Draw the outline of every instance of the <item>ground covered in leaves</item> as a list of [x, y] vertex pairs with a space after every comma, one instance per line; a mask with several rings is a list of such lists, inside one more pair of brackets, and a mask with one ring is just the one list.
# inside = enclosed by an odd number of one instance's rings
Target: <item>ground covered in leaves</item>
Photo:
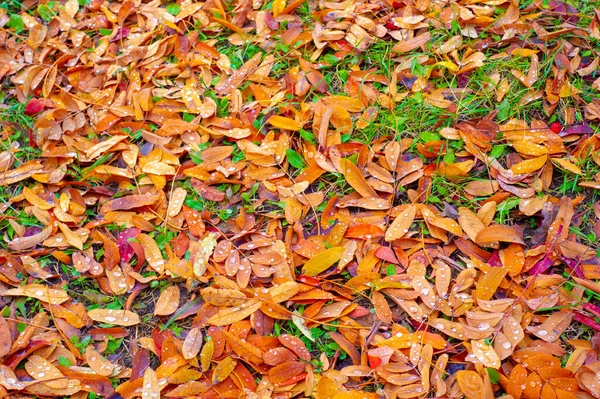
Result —
[[600, 397], [600, 260], [598, 251], [600, 170], [600, 12], [593, 1], [517, 0], [218, 0], [169, 2], [132, 0], [7, 0], [0, 5], [0, 397], [129, 398], [355, 398], [580, 399]]

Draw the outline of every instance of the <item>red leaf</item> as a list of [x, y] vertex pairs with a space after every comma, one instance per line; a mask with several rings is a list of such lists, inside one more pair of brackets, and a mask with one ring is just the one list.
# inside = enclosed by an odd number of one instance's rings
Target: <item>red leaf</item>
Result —
[[121, 260], [121, 263], [125, 263], [129, 262], [135, 253], [134, 249], [131, 245], [128, 240], [136, 237], [141, 233], [141, 230], [137, 228], [127, 228], [118, 234], [117, 243]]
[[44, 103], [38, 99], [36, 98], [32, 98], [27, 104], [25, 108], [24, 113], [25, 115], [30, 116], [34, 115], [42, 111], [45, 107]]

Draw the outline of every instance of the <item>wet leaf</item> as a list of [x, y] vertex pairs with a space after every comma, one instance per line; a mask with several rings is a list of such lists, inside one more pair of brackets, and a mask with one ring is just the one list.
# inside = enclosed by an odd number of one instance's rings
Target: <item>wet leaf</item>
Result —
[[173, 314], [179, 306], [180, 296], [180, 290], [177, 285], [173, 285], [166, 288], [161, 294], [156, 303], [154, 314], [164, 316]]
[[10, 289], [4, 292], [4, 295], [26, 296], [31, 297], [50, 304], [57, 305], [61, 304], [69, 300], [71, 298], [65, 290], [50, 288], [41, 284], [29, 284], [16, 288]]
[[126, 310], [98, 309], [92, 309], [87, 312], [88, 316], [93, 320], [97, 322], [116, 325], [125, 326], [130, 326], [135, 325], [140, 323], [140, 318], [136, 313]]
[[303, 269], [303, 273], [308, 276], [315, 276], [320, 273], [324, 271], [340, 260], [340, 259], [345, 248], [337, 246], [326, 250], [320, 253], [314, 257], [304, 264]]

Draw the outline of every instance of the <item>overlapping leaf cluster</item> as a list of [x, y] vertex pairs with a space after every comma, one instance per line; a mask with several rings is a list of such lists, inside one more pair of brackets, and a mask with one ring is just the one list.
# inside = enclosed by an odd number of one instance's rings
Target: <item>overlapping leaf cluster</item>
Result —
[[412, 398], [436, 397], [497, 398], [600, 398], [600, 306], [600, 266], [595, 239], [600, 233], [600, 207], [594, 202], [600, 185], [599, 12], [588, 6], [581, 12], [563, 1], [321, 1], [251, 0], [190, 2], [76, 0], [41, 2], [29, 1], [0, 8], [0, 76], [3, 85], [0, 166], [2, 248], [0, 252], [0, 397], [215, 398], [219, 397]]

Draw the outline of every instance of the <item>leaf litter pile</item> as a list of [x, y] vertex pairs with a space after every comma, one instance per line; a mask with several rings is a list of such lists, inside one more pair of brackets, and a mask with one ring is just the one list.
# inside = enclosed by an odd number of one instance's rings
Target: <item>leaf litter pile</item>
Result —
[[600, 128], [600, 12], [587, 2], [495, 0], [200, 1], [162, 2], [88, 0], [3, 2], [0, 12], [1, 143], [0, 154], [0, 397], [129, 398], [426, 398], [600, 398], [600, 264], [597, 243], [600, 232]]

